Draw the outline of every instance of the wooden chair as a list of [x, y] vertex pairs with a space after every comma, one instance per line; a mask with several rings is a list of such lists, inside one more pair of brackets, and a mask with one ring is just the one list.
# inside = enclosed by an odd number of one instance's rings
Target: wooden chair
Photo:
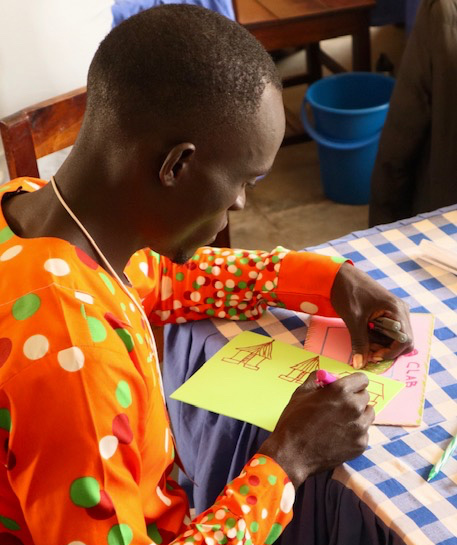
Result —
[[76, 90], [36, 104], [0, 120], [0, 132], [2, 137], [8, 169], [11, 178], [26, 176], [39, 177], [37, 159], [72, 145], [75, 141], [81, 125], [86, 105], [86, 91], [84, 87]]
[[[39, 177], [37, 160], [51, 153], [61, 150], [74, 144], [81, 126], [86, 104], [86, 88], [82, 88], [39, 103], [24, 109], [0, 120], [0, 132], [3, 142], [8, 169], [11, 179], [23, 176]], [[230, 247], [229, 225], [217, 237], [213, 245], [221, 247]], [[163, 327], [153, 327], [161, 360], [163, 355]]]

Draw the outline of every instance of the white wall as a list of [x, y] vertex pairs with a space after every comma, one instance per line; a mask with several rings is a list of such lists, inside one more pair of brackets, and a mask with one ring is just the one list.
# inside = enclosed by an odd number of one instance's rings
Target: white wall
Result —
[[[85, 85], [87, 72], [90, 61], [99, 43], [109, 31], [112, 23], [111, 8], [114, 0], [0, 0], [0, 118], [34, 103]], [[9, 179], [2, 146], [0, 141], [0, 184]]]

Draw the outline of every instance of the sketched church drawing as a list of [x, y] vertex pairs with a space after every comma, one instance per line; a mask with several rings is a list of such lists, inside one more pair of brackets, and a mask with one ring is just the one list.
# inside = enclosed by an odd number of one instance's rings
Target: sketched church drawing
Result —
[[231, 357], [226, 357], [222, 358], [222, 361], [234, 364], [241, 364], [246, 368], [253, 370], [258, 370], [260, 369], [259, 365], [265, 360], [272, 360], [272, 347], [274, 340], [262, 344], [245, 347], [238, 347], [234, 350], [238, 351]]
[[315, 357], [305, 360], [296, 364], [290, 368], [290, 372], [286, 375], [286, 374], [279, 375], [280, 379], [290, 382], [303, 383], [306, 379], [309, 374], [314, 371], [320, 369], [320, 363], [319, 356], [315, 356]]

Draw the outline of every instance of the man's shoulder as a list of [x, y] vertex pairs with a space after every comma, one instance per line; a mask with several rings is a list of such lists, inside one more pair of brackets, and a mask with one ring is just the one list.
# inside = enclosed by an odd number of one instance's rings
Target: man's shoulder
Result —
[[[71, 359], [82, 350], [86, 352], [119, 350], [118, 338], [105, 316], [120, 316], [122, 311], [120, 304], [113, 295], [114, 283], [97, 264], [83, 263], [87, 256], [80, 258], [76, 247], [51, 240], [46, 241], [30, 239], [11, 247], [11, 254], [18, 252], [14, 257], [0, 263], [0, 384], [35, 363], [43, 365], [46, 359], [52, 358], [57, 361], [60, 352], [64, 362], [66, 357]], [[73, 363], [77, 366], [77, 357]]]

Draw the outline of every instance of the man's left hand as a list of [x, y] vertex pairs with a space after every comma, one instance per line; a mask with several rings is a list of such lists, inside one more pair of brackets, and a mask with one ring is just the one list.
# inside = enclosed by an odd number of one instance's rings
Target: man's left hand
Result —
[[[343, 263], [335, 279], [331, 293], [331, 302], [335, 310], [344, 321], [350, 332], [353, 352], [353, 367], [359, 369], [365, 366], [369, 361], [378, 362], [387, 359], [393, 359], [405, 352], [411, 351], [413, 347], [413, 337], [409, 315], [409, 309], [406, 303], [391, 293], [371, 278], [367, 274], [348, 263]], [[369, 329], [369, 322], [382, 316], [401, 322], [401, 331], [406, 334], [408, 338], [407, 342], [401, 343]]]

